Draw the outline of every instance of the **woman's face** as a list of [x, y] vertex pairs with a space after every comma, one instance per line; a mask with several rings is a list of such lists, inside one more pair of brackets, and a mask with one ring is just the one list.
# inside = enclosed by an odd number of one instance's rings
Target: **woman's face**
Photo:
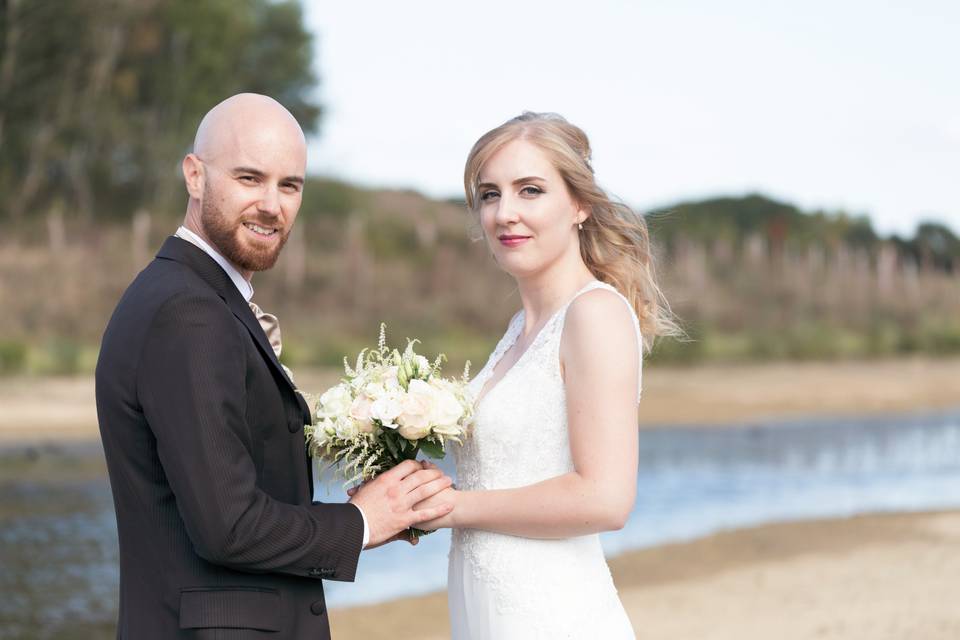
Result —
[[572, 198], [562, 177], [544, 152], [531, 143], [521, 139], [512, 141], [501, 148], [482, 166], [479, 176], [480, 221], [487, 241], [496, 260], [503, 269], [515, 277], [523, 277], [536, 274], [571, 253], [579, 255], [577, 224], [585, 219], [584, 211]]

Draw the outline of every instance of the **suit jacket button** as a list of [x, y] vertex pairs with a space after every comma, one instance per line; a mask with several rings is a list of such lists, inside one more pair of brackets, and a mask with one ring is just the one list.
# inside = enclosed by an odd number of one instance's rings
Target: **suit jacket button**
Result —
[[323, 600], [317, 600], [310, 605], [310, 610], [313, 614], [318, 616], [323, 614], [325, 611], [325, 604]]

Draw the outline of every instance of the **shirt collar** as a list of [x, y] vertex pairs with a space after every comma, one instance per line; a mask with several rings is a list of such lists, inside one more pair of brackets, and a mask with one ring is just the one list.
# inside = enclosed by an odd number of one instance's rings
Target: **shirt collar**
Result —
[[242, 276], [235, 266], [195, 233], [183, 226], [180, 226], [174, 235], [195, 245], [206, 253], [225, 271], [246, 301], [249, 302], [253, 296], [254, 291], [251, 283]]

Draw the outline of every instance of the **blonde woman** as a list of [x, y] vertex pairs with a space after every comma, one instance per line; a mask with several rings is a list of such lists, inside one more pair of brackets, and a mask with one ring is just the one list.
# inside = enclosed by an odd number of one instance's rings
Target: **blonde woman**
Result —
[[522, 304], [485, 366], [470, 384], [477, 399], [476, 429], [457, 457], [457, 489], [448, 489], [420, 506], [453, 502], [451, 514], [424, 524], [425, 528], [453, 527], [448, 583], [453, 638], [460, 640], [559, 638], [634, 638], [632, 628], [612, 582], [597, 533], [622, 528], [634, 506], [638, 450], [637, 407], [640, 395], [642, 353], [655, 336], [677, 332], [654, 278], [646, 227], [642, 218], [611, 199], [596, 184], [590, 162], [590, 145], [584, 132], [555, 114], [524, 113], [482, 136], [470, 152], [465, 169], [466, 203], [476, 214], [497, 264], [516, 279]]

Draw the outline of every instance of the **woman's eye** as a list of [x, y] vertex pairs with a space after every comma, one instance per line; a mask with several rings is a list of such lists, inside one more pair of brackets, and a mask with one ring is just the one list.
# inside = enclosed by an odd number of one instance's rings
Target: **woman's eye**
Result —
[[498, 196], [499, 196], [499, 193], [493, 190], [489, 190], [481, 193], [480, 198], [482, 201], [486, 201]]
[[520, 193], [524, 195], [538, 195], [544, 193], [543, 190], [536, 186], [528, 185], [521, 189]]

